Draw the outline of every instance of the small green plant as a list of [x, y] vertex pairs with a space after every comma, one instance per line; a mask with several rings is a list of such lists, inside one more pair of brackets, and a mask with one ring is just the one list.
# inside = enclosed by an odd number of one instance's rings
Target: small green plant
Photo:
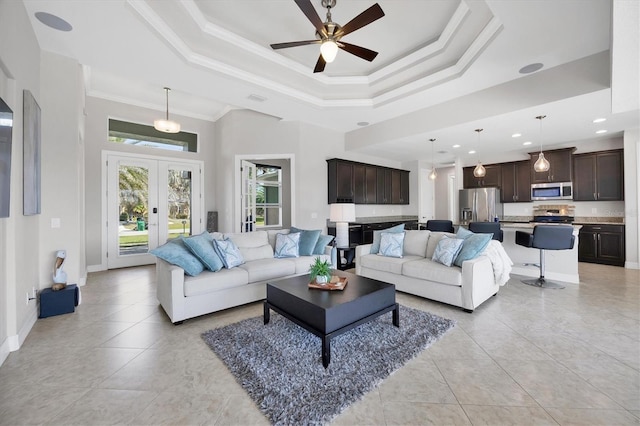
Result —
[[316, 257], [314, 263], [310, 267], [309, 271], [311, 280], [316, 280], [317, 277], [326, 276], [328, 282], [331, 278], [331, 265], [328, 261], [324, 260], [323, 261], [320, 257]]

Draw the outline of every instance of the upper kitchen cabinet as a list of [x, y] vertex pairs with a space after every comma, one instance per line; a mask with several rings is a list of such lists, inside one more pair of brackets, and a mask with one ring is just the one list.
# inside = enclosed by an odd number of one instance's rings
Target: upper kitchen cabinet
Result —
[[409, 171], [396, 169], [339, 159], [329, 159], [328, 164], [328, 203], [383, 204], [409, 204]]
[[624, 199], [624, 191], [623, 150], [613, 150], [579, 154], [573, 156], [573, 197], [574, 201], [615, 201]]
[[543, 151], [545, 158], [550, 162], [550, 169], [546, 172], [536, 172], [533, 167], [538, 157], [539, 152], [529, 153], [531, 155], [530, 168], [531, 183], [564, 182], [570, 182], [572, 179], [572, 153], [577, 148], [573, 147], [574, 148], [559, 149], [557, 150]]
[[328, 203], [354, 203], [354, 182], [353, 163], [351, 162], [337, 159], [328, 160]]
[[501, 164], [492, 164], [484, 166], [486, 170], [486, 176], [479, 178], [474, 176], [473, 171], [476, 166], [464, 167], [463, 170], [463, 184], [464, 188], [493, 187], [500, 187], [502, 183], [501, 178]]
[[501, 178], [501, 200], [503, 203], [524, 202], [531, 202], [530, 162], [527, 160], [515, 162], [502, 163]]

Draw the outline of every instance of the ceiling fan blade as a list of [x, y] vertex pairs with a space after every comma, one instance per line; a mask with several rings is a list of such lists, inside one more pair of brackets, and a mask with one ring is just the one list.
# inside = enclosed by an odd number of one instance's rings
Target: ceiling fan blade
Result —
[[343, 26], [338, 32], [338, 36], [341, 37], [367, 25], [381, 18], [385, 15], [381, 7], [377, 3], [372, 6], [354, 18]]
[[378, 52], [373, 51], [369, 49], [359, 46], [347, 43], [340, 41], [338, 44], [339, 48], [370, 62], [377, 56]]
[[320, 55], [316, 64], [313, 72], [315, 73], [322, 72], [324, 71], [326, 63], [322, 55]]
[[314, 26], [319, 33], [325, 37], [327, 36], [326, 30], [323, 22], [317, 13], [310, 0], [294, 0], [295, 2], [309, 20]]
[[272, 49], [278, 49], [294, 47], [313, 44], [320, 44], [322, 40], [307, 40], [305, 41], [287, 42], [283, 43], [279, 43], [271, 44]]

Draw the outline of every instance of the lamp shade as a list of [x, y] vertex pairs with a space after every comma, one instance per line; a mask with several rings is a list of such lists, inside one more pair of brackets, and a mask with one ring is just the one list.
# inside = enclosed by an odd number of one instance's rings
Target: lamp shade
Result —
[[350, 222], [355, 221], [355, 204], [351, 203], [337, 203], [330, 205], [330, 221], [335, 222]]
[[167, 133], [179, 133], [181, 128], [180, 124], [171, 120], [159, 119], [154, 121], [154, 128], [159, 131]]

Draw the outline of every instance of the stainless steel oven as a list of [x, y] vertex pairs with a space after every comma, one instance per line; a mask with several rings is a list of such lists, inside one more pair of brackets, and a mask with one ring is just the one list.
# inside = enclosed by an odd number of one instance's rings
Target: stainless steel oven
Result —
[[569, 200], [573, 199], [572, 190], [572, 182], [561, 182], [557, 183], [547, 183], [531, 184], [531, 198], [533, 201], [546, 200]]

